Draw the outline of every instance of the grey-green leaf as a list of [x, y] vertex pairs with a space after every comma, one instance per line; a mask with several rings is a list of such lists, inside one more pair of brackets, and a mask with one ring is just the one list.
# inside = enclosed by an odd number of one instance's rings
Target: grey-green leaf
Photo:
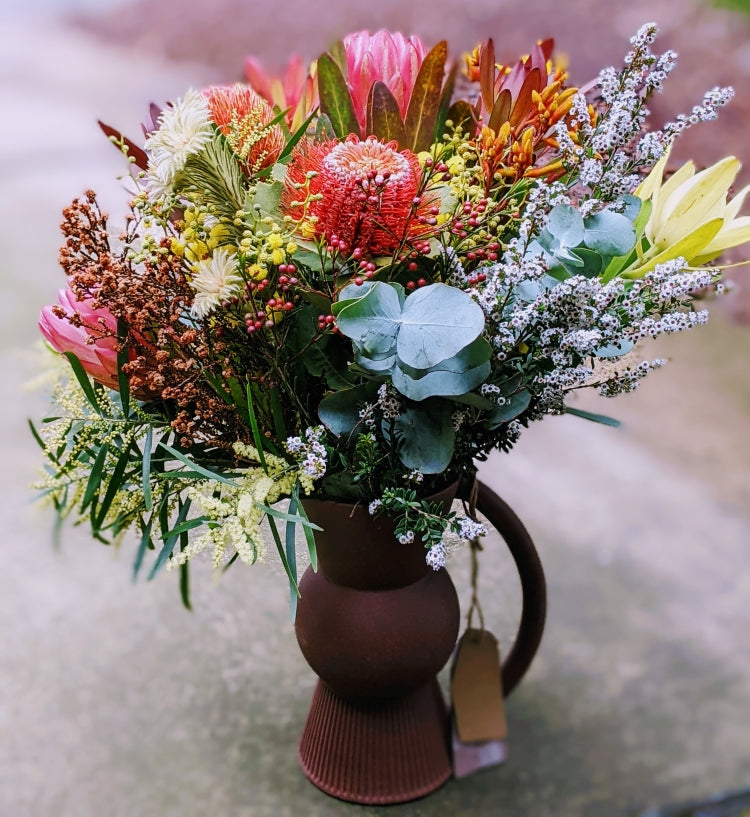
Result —
[[521, 414], [529, 405], [531, 401], [531, 395], [527, 390], [523, 390], [512, 395], [503, 406], [497, 406], [490, 414], [488, 421], [488, 429], [494, 430], [504, 423], [509, 422]]
[[392, 381], [395, 388], [403, 395], [418, 402], [430, 397], [441, 396], [459, 396], [467, 394], [484, 382], [490, 373], [490, 363], [486, 362], [474, 368], [460, 372], [456, 372], [434, 369], [419, 379], [415, 379], [411, 377], [399, 367], [395, 368], [392, 375]]
[[358, 342], [364, 354], [382, 357], [390, 353], [395, 343], [401, 321], [401, 305], [397, 290], [385, 282], [375, 282], [362, 297], [355, 300], [347, 300], [333, 305], [332, 309], [337, 319], [337, 325], [342, 334]]
[[418, 469], [425, 474], [441, 473], [449, 465], [453, 455], [455, 443], [455, 436], [449, 410], [441, 403], [432, 402], [426, 406], [411, 406], [395, 420], [395, 425], [398, 442], [398, 452], [400, 460], [407, 468]]
[[587, 218], [584, 222], [584, 236], [583, 240], [587, 248], [609, 257], [624, 255], [632, 250], [635, 244], [636, 236], [633, 224], [625, 215], [607, 210], [603, 210]]
[[480, 335], [484, 327], [484, 315], [480, 307], [469, 295], [455, 287], [440, 283], [435, 283], [419, 289], [406, 298], [396, 349], [398, 356], [407, 366], [417, 369], [428, 369], [456, 355]]
[[318, 414], [321, 421], [331, 433], [337, 436], [351, 433], [360, 421], [359, 410], [362, 404], [372, 400], [378, 384], [368, 383], [356, 387], [332, 392], [323, 398], [318, 409]]
[[561, 246], [574, 247], [581, 243], [584, 239], [584, 223], [578, 211], [571, 206], [562, 204], [555, 207], [550, 213], [546, 229], [556, 240]]

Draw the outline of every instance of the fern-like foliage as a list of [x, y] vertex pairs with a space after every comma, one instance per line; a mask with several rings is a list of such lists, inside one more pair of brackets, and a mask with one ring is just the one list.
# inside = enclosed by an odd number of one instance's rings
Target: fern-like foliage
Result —
[[174, 185], [175, 192], [186, 194], [196, 202], [208, 205], [216, 216], [232, 222], [238, 210], [243, 208], [245, 200], [245, 190], [244, 175], [238, 159], [222, 134], [217, 133], [204, 149], [199, 153], [190, 157], [176, 179]]

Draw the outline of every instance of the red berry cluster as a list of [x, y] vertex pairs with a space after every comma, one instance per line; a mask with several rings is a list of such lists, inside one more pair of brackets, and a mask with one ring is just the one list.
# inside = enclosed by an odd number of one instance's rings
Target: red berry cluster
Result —
[[333, 326], [335, 319], [332, 314], [319, 314], [318, 317], [318, 330], [323, 331], [328, 328], [333, 328], [335, 331], [335, 327]]
[[[269, 308], [276, 311], [290, 312], [294, 307], [294, 302], [299, 299], [298, 295], [290, 296], [289, 294], [300, 281], [294, 275], [296, 268], [294, 264], [280, 264], [277, 269], [280, 274], [277, 279], [278, 288], [286, 297], [279, 297], [273, 296], [264, 301], [266, 309], [258, 309], [254, 312], [249, 311], [244, 314], [244, 319], [247, 333], [251, 334], [262, 328], [270, 328], [274, 326], [274, 321], [265, 310]], [[245, 286], [246, 300], [251, 302], [253, 307], [256, 305], [256, 296], [261, 296], [258, 300], [263, 301], [263, 293], [267, 291], [271, 285], [267, 277], [258, 282], [254, 281], [247, 282]]]

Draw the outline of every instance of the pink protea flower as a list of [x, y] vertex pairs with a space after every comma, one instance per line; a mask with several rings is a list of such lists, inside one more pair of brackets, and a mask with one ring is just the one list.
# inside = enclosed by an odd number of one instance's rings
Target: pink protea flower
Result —
[[274, 163], [283, 149], [285, 141], [283, 133], [278, 124], [270, 125], [276, 116], [265, 99], [248, 85], [238, 83], [234, 85], [223, 85], [206, 88], [202, 92], [208, 103], [211, 119], [227, 139], [230, 146], [244, 163], [249, 173], [253, 173]]
[[258, 59], [251, 55], [246, 57], [244, 65], [247, 83], [271, 105], [276, 107], [281, 111], [287, 111], [286, 120], [292, 131], [296, 131], [319, 103], [317, 85], [315, 81], [316, 62], [307, 69], [299, 56], [295, 54], [290, 58], [282, 77], [271, 76], [267, 73]]
[[365, 127], [367, 99], [372, 85], [377, 81], [384, 82], [398, 103], [402, 118], [405, 117], [418, 71], [427, 53], [424, 43], [416, 36], [406, 37], [402, 34], [381, 30], [372, 35], [367, 31], [356, 32], [346, 36], [343, 41], [347, 64], [348, 82], [355, 113], [361, 127]]
[[[351, 135], [344, 141], [333, 140], [318, 144], [304, 139], [296, 148], [289, 163], [281, 203], [282, 209], [300, 223], [302, 235], [324, 239], [344, 252], [368, 255], [384, 255], [392, 253], [403, 241], [417, 238], [431, 230], [430, 208], [436, 206], [437, 196], [428, 192], [419, 193], [422, 172], [417, 157], [408, 150], [399, 151], [396, 142], [385, 144], [372, 137], [362, 141], [355, 135]], [[309, 171], [314, 171], [315, 175], [308, 179]]]
[[94, 308], [90, 300], [78, 301], [68, 288], [59, 291], [58, 304], [42, 307], [38, 326], [46, 339], [58, 353], [72, 352], [78, 357], [84, 370], [98, 382], [112, 389], [118, 389], [117, 360], [117, 320], [106, 308]]

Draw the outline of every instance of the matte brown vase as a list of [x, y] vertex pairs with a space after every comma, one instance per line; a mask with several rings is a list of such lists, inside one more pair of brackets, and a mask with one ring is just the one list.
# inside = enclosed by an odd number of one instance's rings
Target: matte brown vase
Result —
[[[441, 786], [451, 775], [448, 716], [436, 676], [451, 655], [459, 630], [459, 605], [454, 585], [445, 569], [434, 571], [425, 564], [425, 549], [419, 541], [404, 546], [395, 539], [391, 521], [371, 518], [366, 506], [305, 499], [305, 508], [311, 520], [324, 530], [315, 534], [320, 567], [317, 573], [308, 568], [302, 579], [295, 626], [300, 649], [319, 678], [300, 744], [299, 760], [305, 774], [316, 787], [339, 799], [366, 804], [392, 804], [419, 798]], [[449, 503], [454, 491], [449, 490], [435, 498]]]

